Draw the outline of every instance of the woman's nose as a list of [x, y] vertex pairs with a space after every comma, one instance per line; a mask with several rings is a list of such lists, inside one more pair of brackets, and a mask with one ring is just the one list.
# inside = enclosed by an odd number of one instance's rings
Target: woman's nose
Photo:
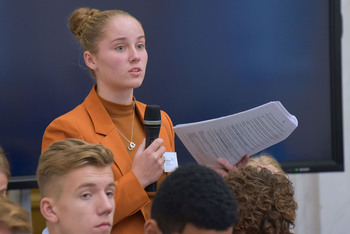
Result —
[[129, 58], [130, 62], [136, 62], [134, 61], [138, 62], [140, 60], [140, 56], [139, 51], [135, 48], [134, 48], [130, 49], [130, 51]]

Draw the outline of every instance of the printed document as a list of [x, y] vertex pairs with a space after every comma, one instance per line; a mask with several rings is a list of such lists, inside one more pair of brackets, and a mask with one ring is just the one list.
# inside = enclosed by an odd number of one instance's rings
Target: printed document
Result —
[[298, 121], [296, 117], [290, 114], [279, 101], [273, 101], [246, 111], [231, 115], [205, 121], [177, 125], [173, 128], [176, 134], [197, 162], [203, 165], [216, 165], [216, 158], [224, 158], [234, 164], [238, 162], [246, 154], [253, 155], [267, 148], [284, 140], [295, 130], [298, 125]]

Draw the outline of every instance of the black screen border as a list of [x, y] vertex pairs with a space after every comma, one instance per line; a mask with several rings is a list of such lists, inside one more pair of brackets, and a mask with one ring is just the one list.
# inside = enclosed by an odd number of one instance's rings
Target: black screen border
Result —
[[342, 95], [341, 50], [342, 28], [342, 24], [341, 5], [340, 0], [334, 0], [336, 1], [329, 0], [329, 43], [330, 65], [330, 81], [331, 125], [332, 160], [314, 161], [306, 161], [284, 162], [279, 163], [286, 172], [295, 174], [304, 173], [329, 172], [339, 172], [344, 171], [344, 159], [343, 136], [343, 108]]
[[[329, 33], [330, 75], [331, 113], [331, 130], [332, 158], [331, 160], [317, 161], [304, 161], [284, 162], [280, 162], [283, 169], [288, 173], [292, 174], [326, 172], [339, 172], [344, 171], [344, 160], [343, 137], [343, 108], [342, 97], [341, 48], [342, 27], [341, 4], [340, 0], [329, 0]], [[9, 181], [8, 189], [23, 189], [36, 188], [38, 187], [35, 175], [30, 175], [26, 176], [12, 176]]]

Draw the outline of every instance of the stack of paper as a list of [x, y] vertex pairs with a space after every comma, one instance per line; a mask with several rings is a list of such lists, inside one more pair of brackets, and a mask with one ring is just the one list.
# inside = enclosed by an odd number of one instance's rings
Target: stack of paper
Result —
[[235, 165], [245, 154], [252, 155], [286, 139], [294, 130], [298, 125], [297, 118], [289, 113], [279, 101], [273, 101], [246, 111], [224, 117], [193, 123], [176, 125], [174, 128], [175, 133], [198, 163], [203, 165], [216, 164], [216, 159], [220, 157], [226, 159]]

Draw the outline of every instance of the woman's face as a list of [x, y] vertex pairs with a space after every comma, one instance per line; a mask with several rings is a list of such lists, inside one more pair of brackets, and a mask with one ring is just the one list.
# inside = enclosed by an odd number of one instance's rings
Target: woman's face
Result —
[[94, 64], [87, 63], [90, 68], [95, 72], [98, 87], [98, 91], [103, 92], [111, 92], [131, 90], [138, 87], [142, 84], [145, 74], [148, 57], [145, 45], [145, 37], [143, 29], [139, 22], [130, 16], [118, 15], [110, 19], [105, 29], [103, 38], [98, 43], [98, 50], [97, 54], [91, 55], [91, 60]]

